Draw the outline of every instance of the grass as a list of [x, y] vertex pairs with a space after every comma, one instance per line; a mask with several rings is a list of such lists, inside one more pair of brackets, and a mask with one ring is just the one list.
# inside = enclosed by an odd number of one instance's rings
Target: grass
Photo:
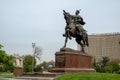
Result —
[[102, 73], [75, 73], [73, 74], [65, 74], [58, 77], [53, 80], [120, 80], [120, 74], [116, 74]]
[[13, 78], [13, 76], [14, 78], [13, 73], [10, 73], [0, 72], [0, 78]]

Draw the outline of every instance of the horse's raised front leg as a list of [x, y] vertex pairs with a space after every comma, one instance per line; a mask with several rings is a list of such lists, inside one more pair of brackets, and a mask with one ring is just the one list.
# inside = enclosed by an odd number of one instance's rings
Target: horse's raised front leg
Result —
[[68, 40], [68, 37], [66, 37], [64, 46], [62, 47], [65, 48], [66, 46], [66, 44]]

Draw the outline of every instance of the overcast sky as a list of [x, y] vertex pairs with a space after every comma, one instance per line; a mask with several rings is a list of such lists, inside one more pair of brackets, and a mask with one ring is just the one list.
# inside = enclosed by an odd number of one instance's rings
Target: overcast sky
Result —
[[[54, 60], [54, 55], [56, 51], [60, 51], [58, 50], [63, 46], [65, 38], [61, 36], [64, 32], [64, 29], [66, 24], [63, 15], [63, 9], [67, 11], [71, 14], [74, 15], [76, 9], [81, 9], [80, 13], [86, 23], [87, 24], [83, 27], [88, 31], [88, 34], [97, 33], [103, 33], [120, 32], [120, 0], [0, 0], [0, 44], [4, 45], [4, 49], [7, 53], [8, 54], [12, 54], [16, 53], [21, 55], [30, 54], [32, 55], [32, 42], [36, 43], [36, 45], [41, 47], [43, 51], [42, 60], [40, 61], [47, 61]], [[67, 47], [77, 49], [77, 45], [73, 38], [71, 41], [68, 41]]]

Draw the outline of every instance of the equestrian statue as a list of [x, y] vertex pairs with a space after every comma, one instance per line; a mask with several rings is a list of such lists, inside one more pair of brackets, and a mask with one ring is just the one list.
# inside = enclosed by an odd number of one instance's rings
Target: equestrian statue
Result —
[[73, 38], [75, 38], [76, 42], [81, 46], [81, 51], [84, 52], [84, 48], [85, 46], [89, 46], [88, 39], [88, 35], [86, 31], [83, 27], [84, 24], [85, 26], [85, 22], [84, 22], [82, 17], [79, 15], [80, 11], [81, 10], [76, 10], [75, 15], [71, 15], [70, 13], [65, 11], [64, 9], [63, 12], [64, 18], [66, 21], [65, 33], [63, 35], [65, 38], [65, 43], [63, 47], [64, 49], [66, 46], [66, 44], [69, 38], [71, 40]]

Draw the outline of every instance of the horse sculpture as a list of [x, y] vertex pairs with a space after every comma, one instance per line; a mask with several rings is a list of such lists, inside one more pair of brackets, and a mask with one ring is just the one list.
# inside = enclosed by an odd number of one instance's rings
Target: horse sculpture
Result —
[[[71, 15], [67, 12], [66, 13], [64, 9], [63, 11], [63, 14], [66, 21], [66, 25], [67, 23], [65, 30], [65, 34], [62, 35], [65, 37], [66, 37], [64, 46], [62, 47], [65, 48], [67, 43], [68, 39], [71, 39], [71, 37], [75, 38], [76, 42], [81, 46], [81, 51], [84, 52], [84, 47], [87, 46], [88, 46], [88, 36], [85, 30], [83, 33], [83, 35], [78, 34], [77, 31], [74, 21]], [[81, 24], [80, 26], [82, 26]]]

